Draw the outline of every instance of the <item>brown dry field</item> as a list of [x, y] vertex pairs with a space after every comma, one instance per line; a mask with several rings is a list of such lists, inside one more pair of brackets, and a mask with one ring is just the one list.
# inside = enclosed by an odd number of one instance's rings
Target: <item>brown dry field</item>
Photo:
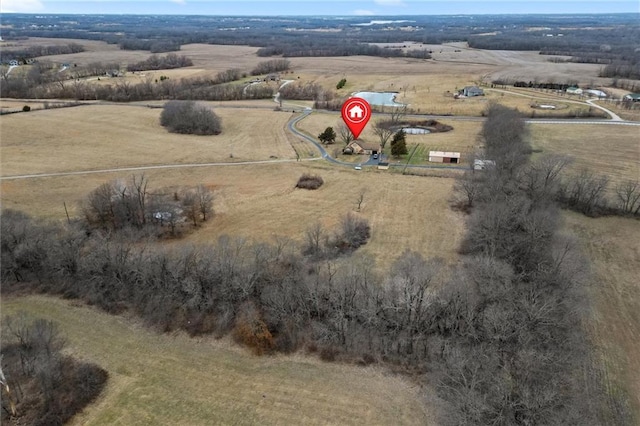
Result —
[[611, 180], [610, 188], [614, 188], [616, 184], [622, 180], [635, 180], [640, 178], [640, 130], [638, 126], [569, 124], [564, 125], [552, 124], [534, 124], [530, 125], [533, 149], [541, 149], [544, 154], [549, 152], [567, 155], [573, 158], [573, 163], [570, 168], [576, 170], [585, 167], [599, 173], [609, 176]]
[[[306, 70], [317, 75], [336, 75], [341, 72], [347, 74], [365, 74], [373, 72], [377, 74], [398, 74], [398, 69], [402, 68], [404, 75], [423, 75], [442, 74], [471, 76], [471, 82], [501, 77], [507, 77], [530, 80], [536, 79], [540, 80], [552, 78], [559, 82], [569, 79], [586, 83], [603, 84], [611, 79], [598, 79], [599, 65], [566, 63], [560, 64], [548, 62], [548, 57], [534, 52], [488, 51], [468, 48], [464, 43], [451, 43], [443, 46], [429, 46], [434, 52], [432, 60], [419, 60], [408, 58], [374, 58], [361, 56], [351, 57], [305, 58], [291, 58], [294, 71]], [[257, 48], [246, 46], [234, 46], [199, 44], [184, 44], [178, 53], [190, 57], [194, 62], [194, 66], [217, 72], [231, 68], [248, 69], [269, 58], [260, 58], [255, 55]], [[29, 38], [31, 39], [10, 43], [22, 47], [35, 44], [44, 45], [76, 43], [85, 46], [86, 51], [74, 54], [45, 57], [53, 61], [85, 64], [98, 61], [131, 63], [146, 59], [151, 53], [144, 51], [120, 51], [117, 46], [98, 41], [63, 39]], [[468, 83], [468, 77], [461, 85]]]
[[[406, 249], [416, 250], [427, 256], [439, 256], [450, 262], [455, 260], [457, 247], [464, 232], [464, 216], [451, 210], [448, 206], [453, 179], [447, 178], [406, 176], [382, 171], [358, 171], [315, 163], [268, 164], [180, 169], [152, 170], [146, 172], [152, 190], [163, 188], [203, 184], [215, 189], [215, 218], [179, 242], [213, 243], [222, 235], [240, 236], [259, 241], [273, 241], [273, 236], [285, 236], [302, 243], [305, 230], [318, 221], [328, 230], [333, 229], [343, 215], [356, 209], [356, 201], [361, 187], [367, 190], [361, 215], [369, 220], [372, 228], [372, 238], [360, 251], [371, 254], [383, 271]], [[60, 221], [65, 220], [64, 201], [72, 216], [81, 214], [80, 203], [87, 194], [102, 183], [113, 179], [130, 177], [132, 172], [99, 174], [2, 181], [2, 207], [20, 209], [34, 216]], [[298, 178], [305, 172], [321, 175], [326, 183], [318, 190], [310, 191], [293, 188]]]
[[593, 367], [603, 371], [609, 399], [615, 399], [624, 396], [629, 397], [630, 409], [634, 414], [636, 421], [640, 420], [640, 299], [638, 295], [640, 284], [638, 277], [640, 269], [640, 221], [618, 217], [591, 219], [575, 213], [565, 213], [565, 230], [578, 237], [582, 248], [590, 260], [592, 278], [590, 290], [592, 309], [589, 328], [597, 349], [597, 364]]
[[[0, 135], [2, 142], [0, 146], [2, 176], [113, 168], [120, 167], [166, 164], [269, 160], [272, 156], [281, 159], [296, 159], [291, 143], [295, 140], [284, 128], [291, 114], [267, 109], [246, 108], [216, 108], [216, 113], [221, 117], [224, 131], [221, 135], [209, 136], [178, 135], [167, 132], [159, 123], [160, 109], [147, 108], [141, 105], [112, 105], [105, 104], [46, 110], [8, 115], [0, 118]], [[67, 126], [61, 123], [74, 123]]]
[[[468, 67], [458, 73], [445, 74], [439, 66], [432, 76], [428, 71], [412, 74], [397, 71], [391, 74], [349, 73], [317, 75], [310, 73], [299, 72], [301, 85], [307, 82], [315, 82], [328, 89], [335, 90], [335, 86], [342, 77], [348, 79], [345, 87], [336, 93], [345, 97], [360, 91], [397, 91], [396, 101], [405, 104], [416, 113], [442, 115], [480, 116], [490, 102], [496, 102], [512, 108], [516, 108], [526, 114], [530, 114], [534, 111], [531, 107], [532, 103], [549, 103], [549, 97], [536, 95], [520, 96], [485, 89], [485, 96], [455, 99], [452, 93], [466, 86], [476, 84], [474, 80], [473, 67]], [[558, 109], [551, 111], [535, 110], [536, 116], [562, 116], [566, 114], [589, 110], [589, 105], [566, 102], [566, 98], [555, 96], [554, 100]]]
[[110, 376], [106, 387], [99, 398], [71, 421], [72, 425], [130, 425], [173, 424], [196, 425], [225, 424], [247, 425], [252, 424], [299, 424], [322, 425], [330, 424], [395, 425], [435, 424], [430, 414], [426, 411], [423, 396], [427, 391], [377, 367], [360, 367], [323, 363], [316, 358], [302, 354], [257, 357], [225, 339], [191, 338], [182, 333], [160, 334], [145, 327], [133, 318], [109, 315], [99, 310], [59, 299], [41, 296], [2, 299], [3, 316], [23, 311], [33, 316], [55, 321], [68, 341], [67, 352], [86, 362], [96, 363], [108, 371]]
[[612, 111], [618, 115], [623, 119], [631, 121], [640, 121], [640, 106], [636, 104], [633, 109], [624, 108], [616, 102], [600, 101], [596, 101], [597, 104], [606, 108]]

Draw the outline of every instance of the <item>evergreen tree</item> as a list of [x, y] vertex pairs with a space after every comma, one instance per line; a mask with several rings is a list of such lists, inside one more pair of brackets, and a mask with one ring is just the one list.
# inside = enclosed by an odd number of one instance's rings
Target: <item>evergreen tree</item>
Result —
[[331, 127], [327, 127], [319, 136], [318, 134], [318, 139], [324, 144], [331, 144], [335, 143], [336, 135], [335, 130]]
[[395, 133], [391, 142], [391, 154], [395, 157], [399, 157], [399, 156], [407, 154], [408, 152], [406, 144], [405, 132], [402, 129]]

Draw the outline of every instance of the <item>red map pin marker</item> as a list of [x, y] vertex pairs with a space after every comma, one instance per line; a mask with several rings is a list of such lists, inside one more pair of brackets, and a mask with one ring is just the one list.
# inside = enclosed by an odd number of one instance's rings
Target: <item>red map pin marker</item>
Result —
[[364, 99], [356, 97], [352, 97], [343, 104], [341, 112], [343, 120], [354, 136], [355, 139], [357, 139], [366, 125], [370, 118], [372, 113], [369, 103]]

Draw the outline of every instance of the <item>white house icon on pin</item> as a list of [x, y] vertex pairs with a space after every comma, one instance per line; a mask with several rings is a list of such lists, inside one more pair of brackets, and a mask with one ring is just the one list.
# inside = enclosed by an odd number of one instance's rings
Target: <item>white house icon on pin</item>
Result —
[[349, 109], [349, 116], [353, 119], [359, 119], [363, 117], [363, 114], [364, 110], [359, 106], [357, 105]]

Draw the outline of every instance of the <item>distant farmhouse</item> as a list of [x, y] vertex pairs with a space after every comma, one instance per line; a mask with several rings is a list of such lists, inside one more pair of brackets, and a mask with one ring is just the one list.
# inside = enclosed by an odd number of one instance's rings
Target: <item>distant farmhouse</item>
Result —
[[468, 87], [464, 87], [460, 93], [464, 96], [467, 97], [484, 96], [484, 91], [478, 87], [476, 86], [466, 86]]
[[19, 64], [20, 63], [16, 60], [10, 60], [9, 63], [10, 66], [18, 66]]
[[453, 164], [460, 163], [461, 153], [457, 152], [429, 151], [429, 162], [445, 163], [449, 163]]
[[568, 94], [581, 95], [583, 94], [583, 90], [576, 86], [571, 86], [566, 89], [566, 93]]
[[630, 93], [632, 94], [628, 94], [623, 97], [623, 100], [627, 101], [636, 102], [640, 102], [640, 93]]

